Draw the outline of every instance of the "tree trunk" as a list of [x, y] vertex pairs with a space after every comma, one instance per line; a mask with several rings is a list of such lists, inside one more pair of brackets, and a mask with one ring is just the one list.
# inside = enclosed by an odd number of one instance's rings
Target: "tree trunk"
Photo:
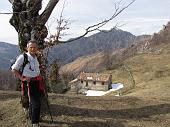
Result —
[[46, 27], [45, 24], [49, 18], [54, 8], [58, 2], [60, 0], [50, 0], [42, 14], [39, 15], [39, 11], [41, 10], [42, 6], [42, 0], [10, 0], [11, 4], [12, 4], [13, 14], [10, 20], [10, 24], [13, 26], [18, 33], [18, 37], [19, 45], [21, 52], [24, 51], [28, 41], [31, 40], [36, 40], [38, 43], [39, 48], [43, 49], [44, 47], [44, 40], [47, 36], [48, 32]]
[[[39, 16], [39, 11], [41, 10], [42, 6], [42, 0], [10, 0], [8, 1], [12, 4], [13, 14], [9, 22], [14, 27], [18, 34], [18, 44], [21, 52], [25, 51], [25, 50], [27, 46], [27, 42], [30, 40], [36, 40], [37, 43], [40, 50], [40, 54], [39, 54], [38, 58], [40, 65], [44, 65], [42, 66], [44, 67], [40, 66], [41, 73], [45, 78], [46, 74], [44, 68], [46, 64], [46, 58], [44, 58], [43, 51], [44, 47], [45, 49], [44, 41], [45, 43], [44, 39], [47, 37], [48, 31], [45, 25], [56, 4], [57, 4], [59, 0], [50, 0], [45, 10]], [[45, 103], [47, 101], [42, 101]], [[43, 104], [41, 105], [45, 105], [47, 104]]]

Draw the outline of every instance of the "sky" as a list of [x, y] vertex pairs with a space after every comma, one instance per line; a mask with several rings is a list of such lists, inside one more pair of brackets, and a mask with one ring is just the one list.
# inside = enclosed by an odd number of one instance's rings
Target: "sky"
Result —
[[[114, 7], [115, 3], [118, 3], [118, 0], [60, 0], [58, 4], [57, 4], [46, 25], [48, 25], [49, 29], [49, 33], [55, 34], [56, 28], [55, 20], [59, 17], [64, 1], [65, 3], [63, 15], [64, 19], [68, 19], [71, 24], [67, 27], [71, 28], [66, 32], [65, 40], [66, 39], [72, 38], [80, 35], [85, 32], [85, 29], [89, 26], [93, 25], [106, 19], [110, 17], [115, 11]], [[125, 31], [130, 32], [135, 35], [149, 34], [151, 35], [160, 31], [163, 27], [165, 25], [170, 21], [170, 0], [137, 0], [125, 10], [116, 18], [105, 26], [102, 30], [108, 30], [118, 24], [119, 28]], [[10, 14], [6, 15], [4, 14], [0, 14], [0, 42], [7, 42], [13, 44], [18, 44], [18, 40], [17, 33], [13, 27], [9, 24], [9, 20], [12, 15]], [[0, 0], [0, 13], [7, 12], [12, 12], [12, 8], [10, 3], [6, 0]], [[120, 9], [132, 1], [130, 0], [121, 0]], [[43, 7], [41, 13], [49, 0], [43, 0]]]

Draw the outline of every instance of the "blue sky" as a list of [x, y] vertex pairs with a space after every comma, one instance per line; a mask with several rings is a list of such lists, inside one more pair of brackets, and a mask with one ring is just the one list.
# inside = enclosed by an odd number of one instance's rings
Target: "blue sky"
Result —
[[[132, 5], [123, 12], [114, 20], [104, 27], [103, 29], [108, 29], [112, 27], [117, 23], [121, 26], [120, 29], [131, 32], [131, 33], [135, 35], [148, 34], [152, 34], [156, 32], [157, 32], [163, 28], [163, 25], [166, 25], [169, 20], [170, 22], [170, 0], [136, 0]], [[113, 14], [114, 10], [114, 2], [119, 1], [117, 0], [66, 0], [66, 6], [65, 4], [64, 14], [63, 14], [65, 19], [69, 19], [71, 22], [70, 29], [66, 33], [70, 35], [65, 38], [70, 38], [75, 37], [79, 35], [84, 32], [85, 28], [96, 23], [101, 21], [109, 17]], [[0, 18], [0, 41], [9, 42], [7, 43], [17, 44], [18, 39], [17, 38], [17, 33], [13, 27], [9, 24], [9, 20], [11, 16], [12, 15], [2, 15], [1, 13]], [[61, 7], [63, 3], [64, 0], [60, 0], [59, 4], [56, 6], [48, 22], [48, 26], [50, 26], [50, 31], [51, 33], [55, 33], [55, 29], [54, 19], [58, 17], [61, 11]], [[0, 0], [0, 12], [12, 12], [11, 6], [8, 0]], [[122, 0], [122, 2], [121, 6], [125, 5], [131, 1], [132, 0]], [[43, 5], [44, 5], [44, 7], [48, 0], [44, 0]]]

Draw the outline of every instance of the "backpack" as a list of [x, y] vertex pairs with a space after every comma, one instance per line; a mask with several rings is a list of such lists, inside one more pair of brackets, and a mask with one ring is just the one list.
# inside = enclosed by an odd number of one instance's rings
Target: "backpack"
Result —
[[[27, 66], [25, 65], [29, 63], [28, 59], [28, 55], [25, 53], [23, 53], [24, 59], [24, 61], [20, 69], [19, 70], [19, 71], [21, 75], [23, 73], [24, 67]], [[11, 60], [10, 70], [12, 70], [12, 66], [16, 61], [18, 57], [18, 56], [14, 59], [16, 60]]]
[[[21, 103], [23, 108], [28, 109], [29, 105], [29, 99], [27, 93], [28, 89], [26, 85], [23, 85], [22, 87], [24, 88], [21, 88], [21, 81], [18, 79], [18, 81], [16, 85], [16, 90], [22, 91], [20, 90], [23, 89], [21, 90], [25, 92], [22, 92], [25, 94], [21, 95], [21, 98], [20, 103]], [[20, 69], [19, 70], [20, 74], [22, 75], [24, 68], [26, 65], [27, 64], [29, 63], [28, 59], [28, 55], [25, 53], [23, 53], [24, 59], [23, 63]], [[11, 63], [10, 69], [12, 70], [12, 66], [15, 62], [17, 60], [18, 56], [14, 59], [16, 60], [12, 60]]]

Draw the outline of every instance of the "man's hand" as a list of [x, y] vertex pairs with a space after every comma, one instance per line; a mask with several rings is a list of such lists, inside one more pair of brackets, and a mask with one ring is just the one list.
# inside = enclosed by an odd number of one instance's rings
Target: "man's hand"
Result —
[[29, 83], [30, 79], [29, 77], [24, 77], [22, 76], [20, 80], [23, 81], [28, 81]]

